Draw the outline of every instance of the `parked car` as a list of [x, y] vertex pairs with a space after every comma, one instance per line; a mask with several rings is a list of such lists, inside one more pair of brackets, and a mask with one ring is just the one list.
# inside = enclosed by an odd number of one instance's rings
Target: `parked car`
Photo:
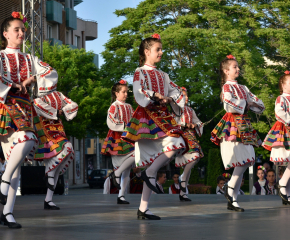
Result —
[[87, 183], [88, 183], [90, 188], [93, 188], [95, 186], [100, 186], [98, 187], [102, 188], [104, 187], [104, 183], [106, 179], [113, 171], [112, 169], [99, 169], [97, 170], [93, 170], [89, 176], [88, 175]]

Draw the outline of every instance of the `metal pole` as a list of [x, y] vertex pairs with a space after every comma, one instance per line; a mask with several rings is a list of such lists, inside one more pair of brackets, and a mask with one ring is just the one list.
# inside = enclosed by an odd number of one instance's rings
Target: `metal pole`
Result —
[[249, 169], [249, 193], [250, 195], [253, 188], [254, 182], [254, 166], [250, 166]]

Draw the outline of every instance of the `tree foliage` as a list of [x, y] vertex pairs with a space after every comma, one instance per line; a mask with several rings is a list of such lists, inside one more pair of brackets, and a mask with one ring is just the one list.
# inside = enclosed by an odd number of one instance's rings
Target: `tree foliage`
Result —
[[44, 54], [44, 61], [54, 68], [56, 69], [59, 77], [57, 89], [59, 91], [76, 102], [79, 106], [77, 117], [68, 122], [63, 119], [65, 129], [67, 136], [74, 136], [80, 139], [81, 138], [85, 137], [88, 132], [94, 135], [99, 131], [99, 136], [104, 137], [107, 132], [106, 122], [107, 110], [110, 105], [110, 89], [103, 86], [101, 76], [99, 71], [94, 64], [93, 61], [94, 54], [91, 52], [87, 52], [83, 49], [79, 50], [79, 49], [72, 50], [67, 46], [63, 45], [59, 46], [51, 46], [46, 42], [44, 42], [43, 50]]
[[[251, 113], [252, 123], [263, 139], [275, 121], [274, 110], [274, 101], [279, 94], [278, 87], [278, 79], [289, 65], [290, 46], [289, 41], [289, 16], [290, 2], [269, 0], [258, 1], [206, 0], [145, 0], [135, 8], [127, 8], [115, 11], [115, 15], [127, 18], [120, 25], [110, 30], [111, 38], [105, 45], [105, 50], [102, 54], [106, 62], [102, 67], [102, 74], [108, 87], [114, 82], [124, 77], [132, 76], [138, 64], [138, 48], [142, 39], [150, 36], [154, 33], [160, 33], [162, 41], [164, 54], [158, 68], [168, 73], [171, 79], [179, 85], [187, 88], [189, 93], [190, 105], [194, 108], [200, 119], [204, 122], [209, 120], [223, 108], [219, 97], [221, 90], [220, 86], [219, 63], [227, 54], [233, 54], [238, 60], [241, 70], [241, 75], [238, 80], [242, 84], [248, 85], [251, 91], [264, 101], [266, 109], [261, 116]], [[204, 161], [206, 161], [209, 149], [217, 147], [209, 141], [211, 131], [222, 116], [223, 112], [205, 127], [204, 134], [200, 140], [205, 156]], [[260, 147], [256, 153], [269, 157], [269, 152]], [[273, 63], [269, 64], [270, 59]]]

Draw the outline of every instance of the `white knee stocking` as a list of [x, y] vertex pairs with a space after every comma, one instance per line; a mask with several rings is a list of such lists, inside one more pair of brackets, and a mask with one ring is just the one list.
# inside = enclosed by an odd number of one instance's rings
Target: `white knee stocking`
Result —
[[[131, 165], [129, 167], [129, 168], [125, 169], [122, 173], [121, 180], [121, 189], [119, 191], [118, 197], [124, 196], [125, 192], [127, 188], [128, 183], [130, 179], [130, 175]], [[125, 200], [125, 198], [121, 198], [121, 200]]]
[[[33, 147], [35, 143], [34, 141], [28, 141], [16, 144], [11, 152], [9, 160], [4, 173], [2, 177], [2, 180], [9, 182], [10, 182], [15, 170], [20, 166], [25, 158], [31, 150]], [[4, 183], [1, 183], [1, 190], [2, 194], [7, 195], [9, 189], [9, 185]]]
[[[185, 166], [183, 173], [180, 178], [182, 180], [180, 181], [184, 181], [186, 182], [181, 182], [181, 186], [186, 188], [188, 184], [189, 179], [191, 174], [191, 171], [198, 162], [199, 160], [198, 158], [197, 160], [189, 163]], [[180, 190], [180, 194], [181, 196], [185, 194], [187, 194]], [[184, 197], [186, 197], [185, 195]]]
[[[289, 183], [290, 175], [290, 164], [288, 164], [287, 168], [286, 168], [284, 173], [282, 177], [279, 181], [279, 185], [282, 186], [286, 186], [287, 188], [287, 183]], [[281, 193], [285, 195], [287, 194], [288, 196], [288, 194], [285, 188], [280, 188]]]
[[[135, 162], [135, 157], [129, 157], [129, 158], [125, 160], [122, 164], [115, 172], [115, 176], [117, 176], [117, 177], [121, 176], [124, 171], [128, 169], [131, 169], [132, 164]], [[120, 178], [116, 178], [117, 183], [120, 183]]]
[[[152, 194], [152, 190], [150, 190], [145, 182], [143, 182], [143, 188], [142, 192], [141, 201], [139, 209], [141, 212], [145, 212], [148, 208], [148, 206], [151, 194]], [[146, 214], [153, 214], [149, 211], [147, 211]]]

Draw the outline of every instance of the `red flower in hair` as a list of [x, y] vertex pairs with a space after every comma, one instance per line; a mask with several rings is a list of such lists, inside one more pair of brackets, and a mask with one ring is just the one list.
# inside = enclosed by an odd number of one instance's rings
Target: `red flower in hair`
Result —
[[290, 74], [290, 71], [286, 70], [284, 73], [287, 75]]
[[20, 18], [20, 16], [19, 12], [14, 12], [11, 14], [13, 18]]
[[229, 54], [231, 55], [227, 55], [226, 58], [229, 59], [236, 59], [233, 55]]
[[156, 38], [160, 40], [161, 38], [159, 34], [156, 33], [151, 36], [154, 38]]
[[181, 87], [182, 89], [183, 90], [187, 92], [187, 89], [185, 87]]
[[120, 85], [121, 84], [127, 85], [127, 81], [122, 79], [122, 80], [119, 81]]

